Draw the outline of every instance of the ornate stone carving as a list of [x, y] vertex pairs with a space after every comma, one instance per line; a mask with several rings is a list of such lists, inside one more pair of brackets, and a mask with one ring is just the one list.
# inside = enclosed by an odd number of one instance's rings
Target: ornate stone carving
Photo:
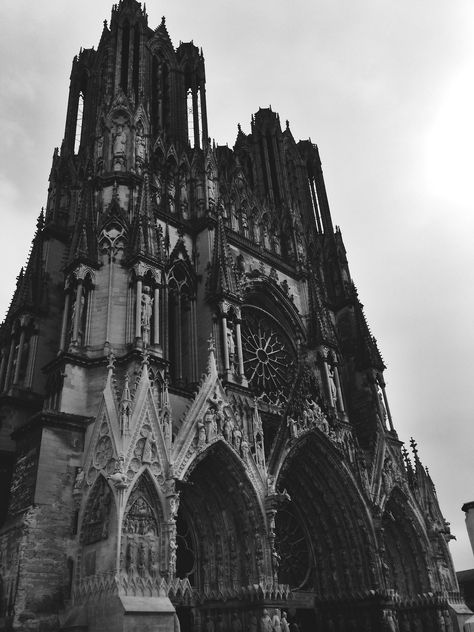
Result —
[[109, 533], [109, 529], [110, 509], [112, 501], [112, 493], [104, 478], [101, 475], [91, 492], [91, 496], [87, 505], [83, 523], [82, 534], [82, 540], [84, 544], [90, 544], [107, 538]]

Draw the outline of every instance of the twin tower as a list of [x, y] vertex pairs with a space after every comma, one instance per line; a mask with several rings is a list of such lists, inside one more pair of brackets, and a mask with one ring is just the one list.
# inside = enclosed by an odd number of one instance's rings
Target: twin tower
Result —
[[333, 228], [317, 147], [309, 141], [297, 141], [272, 109], [260, 109], [252, 118], [249, 134], [239, 128], [233, 149], [211, 143], [208, 137], [204, 57], [192, 42], [173, 47], [164, 21], [152, 31], [145, 11], [136, 0], [121, 0], [104, 26], [98, 49], [83, 49], [73, 62], [64, 141], [54, 153], [46, 210], [40, 215], [31, 250], [0, 332], [0, 426], [2, 525], [0, 533], [0, 628], [20, 630], [70, 630], [94, 632], [147, 629], [217, 632], [288, 630], [286, 621], [304, 631], [458, 631], [459, 595], [448, 547], [451, 532], [439, 509], [434, 488], [413, 444], [410, 457], [394, 430], [385, 390], [384, 365], [350, 276], [341, 233]]

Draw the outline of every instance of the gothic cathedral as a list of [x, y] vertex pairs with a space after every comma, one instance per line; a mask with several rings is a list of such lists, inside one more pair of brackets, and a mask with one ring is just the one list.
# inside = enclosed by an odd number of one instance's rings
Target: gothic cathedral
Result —
[[136, 0], [119, 0], [104, 26], [98, 49], [83, 49], [73, 61], [64, 139], [53, 155], [46, 210], [40, 215], [28, 262], [18, 277], [16, 290], [0, 332], [0, 438], [2, 527], [0, 533], [0, 630], [100, 632], [147, 630], [198, 632], [453, 631], [458, 630], [459, 593], [448, 547], [451, 532], [440, 511], [432, 481], [419, 458], [415, 442], [407, 452], [393, 427], [384, 382], [384, 365], [350, 275], [341, 233], [333, 227], [317, 145], [296, 139], [270, 108], [252, 115], [249, 134], [239, 128], [233, 150], [208, 139], [204, 57], [192, 42], [173, 47], [164, 21], [154, 30], [148, 26], [146, 11]]

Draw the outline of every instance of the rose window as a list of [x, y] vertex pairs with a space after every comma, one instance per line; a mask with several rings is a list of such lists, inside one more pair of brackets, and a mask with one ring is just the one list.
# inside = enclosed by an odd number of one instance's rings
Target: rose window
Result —
[[243, 310], [242, 339], [245, 375], [256, 392], [269, 402], [278, 405], [286, 401], [295, 376], [296, 360], [294, 349], [288, 337], [278, 323], [268, 314], [261, 309], [248, 307]]

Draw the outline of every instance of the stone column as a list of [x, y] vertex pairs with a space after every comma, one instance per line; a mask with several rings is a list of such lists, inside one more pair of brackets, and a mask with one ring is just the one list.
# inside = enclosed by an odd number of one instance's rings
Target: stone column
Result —
[[381, 388], [385, 407], [388, 421], [389, 423], [391, 433], [395, 431], [394, 430], [390, 409], [388, 403], [388, 401], [384, 385], [381, 385]]
[[10, 380], [13, 363], [13, 358], [15, 347], [15, 337], [16, 333], [13, 327], [12, 329], [10, 348], [8, 360], [7, 369], [4, 386], [4, 391], [8, 388]]
[[31, 387], [32, 383], [33, 375], [34, 363], [36, 355], [36, 351], [38, 342], [38, 334], [33, 334], [35, 335], [31, 336], [29, 349], [27, 366], [25, 378], [24, 385], [27, 388]]
[[141, 336], [141, 311], [142, 289], [142, 279], [138, 276], [136, 283], [136, 298], [135, 321], [135, 338], [140, 340]]
[[337, 364], [334, 364], [334, 376], [336, 387], [336, 391], [337, 401], [338, 407], [341, 412], [344, 412], [344, 407], [342, 395], [342, 390], [340, 382], [339, 373]]
[[244, 378], [244, 369], [243, 356], [241, 336], [241, 320], [237, 319], [235, 323], [235, 332], [237, 352], [238, 368], [238, 372], [240, 379]]
[[65, 350], [67, 328], [69, 313], [70, 305], [70, 295], [69, 290], [66, 294], [63, 314], [61, 332], [59, 349], [58, 352], [60, 353]]
[[230, 371], [229, 361], [229, 351], [227, 343], [227, 318], [224, 312], [221, 316], [221, 333], [223, 348], [224, 366], [224, 370], [226, 374]]
[[155, 286], [154, 293], [154, 329], [153, 344], [158, 345], [160, 344], [160, 329], [159, 331], [160, 325], [160, 291], [159, 286]]
[[73, 328], [72, 341], [73, 343], [77, 343], [78, 334], [79, 328], [79, 322], [81, 314], [81, 304], [83, 288], [83, 280], [78, 278], [77, 285], [76, 296]]
[[18, 347], [17, 354], [13, 384], [17, 384], [19, 377], [20, 373], [21, 363], [23, 348], [25, 340], [25, 328], [23, 324], [21, 327], [19, 344]]

